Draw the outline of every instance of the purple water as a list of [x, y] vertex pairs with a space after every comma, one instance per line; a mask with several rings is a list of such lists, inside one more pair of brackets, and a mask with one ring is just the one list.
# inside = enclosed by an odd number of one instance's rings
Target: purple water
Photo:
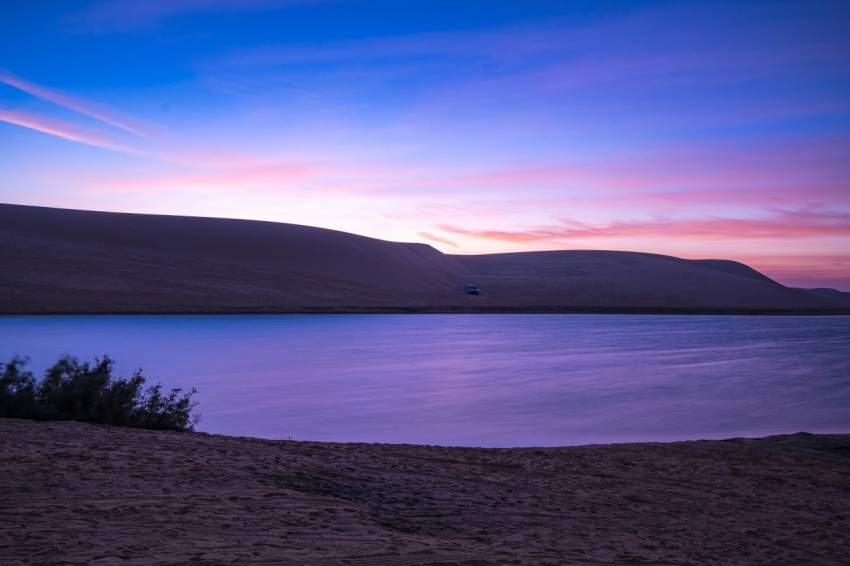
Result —
[[197, 387], [202, 432], [303, 440], [382, 442], [503, 447], [718, 438], [799, 432], [850, 432], [850, 317], [641, 316], [631, 315], [266, 315], [256, 316], [0, 316], [0, 360], [7, 361], [15, 354], [27, 355], [37, 376], [65, 353], [87, 360], [105, 354], [117, 360], [117, 373], [125, 377], [140, 366], [149, 384], [161, 381], [167, 387]]

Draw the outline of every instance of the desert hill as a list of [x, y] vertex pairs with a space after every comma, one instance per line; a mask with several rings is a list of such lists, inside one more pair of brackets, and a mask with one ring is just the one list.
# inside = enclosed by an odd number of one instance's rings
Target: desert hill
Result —
[[590, 308], [595, 307], [614, 309], [662, 309], [705, 310], [742, 309], [764, 310], [837, 308], [839, 304], [830, 297], [812, 295], [803, 290], [787, 288], [746, 265], [728, 260], [689, 260], [654, 254], [614, 251], [553, 251], [469, 256], [458, 258], [471, 277], [491, 296], [502, 302], [508, 295], [516, 306], [565, 305]]
[[[425, 244], [390, 242], [326, 229], [259, 221], [97, 212], [0, 204], [0, 313], [255, 312], [486, 312], [490, 311], [549, 312], [623, 312], [834, 311], [848, 308], [836, 295], [787, 288], [743, 264], [721, 260], [686, 260], [662, 255], [609, 251], [558, 251], [464, 256], [444, 254]], [[483, 293], [473, 297], [462, 292], [466, 283], [478, 283]]]
[[295, 225], [239, 220], [92, 212], [21, 206], [0, 205], [0, 259], [6, 267], [0, 278], [3, 299], [0, 310], [7, 312], [133, 312], [211, 312], [280, 310], [285, 311], [321, 307], [429, 305], [454, 288], [459, 268], [453, 259], [424, 244], [398, 244], [330, 230]]
[[850, 308], [850, 292], [844, 292], [829, 288], [815, 288], [811, 289], [799, 289], [807, 293], [829, 299], [846, 307]]

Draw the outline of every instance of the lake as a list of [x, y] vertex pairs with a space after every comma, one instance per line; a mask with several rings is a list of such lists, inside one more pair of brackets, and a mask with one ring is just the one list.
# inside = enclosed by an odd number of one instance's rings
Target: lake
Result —
[[160, 381], [167, 387], [196, 387], [202, 421], [197, 430], [213, 433], [299, 440], [383, 442], [498, 447], [541, 446], [753, 436], [797, 432], [850, 433], [850, 317], [656, 316], [620, 315], [487, 315], [40, 316], [0, 316], [0, 360], [7, 362], [15, 353], [31, 357], [29, 367], [38, 376], [66, 353], [87, 361], [106, 354], [115, 359], [117, 374], [125, 378], [141, 367], [149, 385]]

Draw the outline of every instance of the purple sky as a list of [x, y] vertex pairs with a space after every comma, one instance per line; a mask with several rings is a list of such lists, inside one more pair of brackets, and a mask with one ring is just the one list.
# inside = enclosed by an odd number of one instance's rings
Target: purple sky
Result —
[[100, 210], [247, 218], [321, 226], [392, 240], [427, 242], [450, 254], [555, 249], [621, 249], [669, 254], [689, 258], [727, 258], [745, 262], [788, 285], [850, 289], [850, 3], [844, 1], [746, 2], [434, 1], [424, 2], [269, 0], [11, 2], [0, 19], [0, 198], [3, 202]]

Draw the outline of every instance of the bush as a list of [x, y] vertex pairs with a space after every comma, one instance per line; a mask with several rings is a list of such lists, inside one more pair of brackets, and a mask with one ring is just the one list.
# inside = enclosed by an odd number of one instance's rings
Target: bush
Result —
[[31, 372], [20, 370], [29, 361], [25, 358], [15, 357], [7, 364], [0, 363], [0, 417], [29, 418], [34, 411], [36, 382]]
[[128, 379], [112, 378], [114, 361], [105, 355], [93, 364], [81, 363], [74, 357], [64, 357], [46, 371], [42, 380], [38, 383], [31, 373], [22, 369], [29, 360], [16, 356], [7, 364], [0, 363], [0, 417], [46, 420], [66, 420], [159, 430], [192, 431], [201, 418], [191, 413], [198, 403], [191, 400], [196, 390], [183, 394], [181, 389], [176, 388], [166, 395], [162, 392], [162, 384], [154, 385], [143, 392], [144, 379], [138, 370]]

